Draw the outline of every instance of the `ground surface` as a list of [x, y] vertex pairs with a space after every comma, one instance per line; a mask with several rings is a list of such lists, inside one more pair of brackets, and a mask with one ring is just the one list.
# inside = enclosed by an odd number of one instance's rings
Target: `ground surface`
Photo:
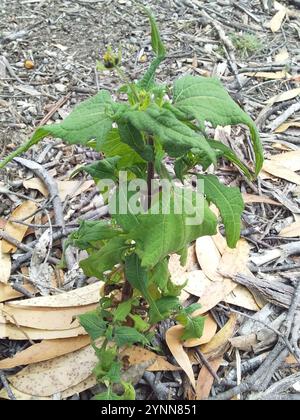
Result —
[[[100, 1], [96, 0], [67, 1], [27, 0], [1, 0], [0, 21], [0, 157], [4, 156], [31, 135], [38, 124], [58, 121], [66, 116], [75, 104], [103, 88], [115, 93], [122, 82], [110, 72], [99, 73], [96, 69], [96, 60], [100, 58], [109, 44], [122, 50], [124, 70], [132, 80], [137, 79], [151, 60], [150, 36], [147, 21], [129, 0]], [[298, 151], [300, 142], [299, 131], [299, 98], [295, 89], [300, 87], [300, 43], [299, 2], [281, 2], [281, 7], [286, 7], [281, 19], [272, 1], [225, 1], [167, 0], [142, 2], [152, 7], [160, 26], [163, 39], [168, 48], [168, 57], [157, 77], [169, 83], [180, 75], [189, 74], [219, 77], [237, 102], [256, 120], [263, 141], [266, 158], [285, 152]], [[273, 177], [264, 173], [256, 183], [249, 183], [232, 171], [225, 163], [219, 172], [225, 183], [240, 186], [244, 193], [263, 196], [262, 204], [248, 203], [245, 210], [243, 235], [253, 247], [251, 268], [257, 281], [239, 280], [271, 303], [269, 317], [263, 317], [263, 322], [269, 325], [288, 308], [296, 295], [299, 264], [299, 185], [300, 155], [296, 154], [282, 160], [285, 172], [269, 163], [267, 168]], [[268, 341], [264, 335], [258, 348], [236, 345], [225, 351], [219, 372], [220, 386], [216, 381], [210, 395], [215, 396], [236, 383], [235, 365], [241, 354], [242, 378], [247, 378], [261, 364], [279, 336], [284, 342], [274, 360], [281, 359], [287, 343], [281, 337], [287, 333], [282, 332]], [[71, 172], [82, 162], [98, 158], [93, 152], [77, 147], [67, 147], [54, 140], [44, 142], [27, 154], [27, 158], [38, 161], [60, 181], [67, 181]], [[2, 227], [14, 208], [24, 200], [20, 194], [41, 200], [40, 192], [24, 189], [23, 180], [31, 176], [21, 167], [14, 164], [0, 174], [1, 188], [11, 188], [1, 195], [0, 212]], [[164, 396], [167, 388], [175, 398], [193, 398], [193, 392], [182, 385], [186, 383], [183, 373], [158, 373], [158, 383], [166, 383], [162, 390], [146, 375], [138, 387], [138, 397], [143, 399]], [[87, 187], [79, 199], [68, 186], [69, 199], [63, 202], [66, 221], [70, 222], [83, 213], [94, 210], [93, 217], [101, 216], [98, 203], [86, 208], [96, 193]], [[299, 398], [299, 387], [291, 387], [300, 380], [296, 375], [288, 384], [270, 391], [273, 398]], [[290, 362], [284, 357], [274, 371], [273, 383], [298, 372], [299, 364]], [[241, 157], [248, 159], [250, 154], [244, 129], [235, 128], [233, 132], [235, 141], [231, 143]], [[28, 347], [28, 341], [1, 340], [0, 345], [0, 358], [11, 356], [19, 349]], [[292, 311], [288, 317], [292, 324], [293, 338], [292, 345], [296, 345], [299, 335], [299, 322]], [[228, 313], [220, 307], [213, 310], [213, 316], [221, 328], [226, 322]], [[11, 281], [15, 281], [21, 269], [27, 266], [30, 258], [13, 266]], [[279, 250], [276, 267], [273, 257], [258, 259], [269, 249]], [[250, 382], [243, 391], [266, 391], [271, 381], [257, 390]], [[254, 311], [245, 310], [235, 301], [232, 308], [253, 315]], [[60, 258], [60, 250], [58, 246], [53, 248], [53, 260]], [[281, 231], [292, 224], [292, 233], [278, 236]], [[278, 28], [267, 26], [276, 14]], [[230, 143], [230, 136], [221, 130], [221, 137]], [[86, 390], [79, 398], [91, 398], [91, 392]], [[251, 329], [238, 334], [245, 336], [258, 331]], [[271, 280], [277, 283], [276, 294], [270, 286]], [[284, 298], [284, 287], [288, 288], [290, 300]], [[274, 96], [291, 91], [288, 95], [273, 100]], [[270, 204], [266, 198], [277, 200], [277, 206]], [[160, 330], [160, 339], [164, 340], [164, 325]], [[51, 213], [51, 204], [41, 203]], [[273, 328], [279, 331], [281, 324], [274, 323]], [[29, 245], [35, 236], [29, 235], [27, 239]], [[82, 282], [75, 281], [74, 287], [82, 286]], [[278, 247], [282, 245], [289, 245], [288, 250]], [[170, 362], [175, 362], [170, 355], [166, 349]]]

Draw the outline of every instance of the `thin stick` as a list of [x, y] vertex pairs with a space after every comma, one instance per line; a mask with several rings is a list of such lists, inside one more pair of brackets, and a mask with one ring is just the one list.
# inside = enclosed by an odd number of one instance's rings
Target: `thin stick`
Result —
[[5, 375], [4, 375], [3, 371], [0, 370], [0, 381], [2, 382], [3, 386], [5, 389], [7, 393], [9, 399], [12, 400], [16, 400], [16, 398], [10, 387]]

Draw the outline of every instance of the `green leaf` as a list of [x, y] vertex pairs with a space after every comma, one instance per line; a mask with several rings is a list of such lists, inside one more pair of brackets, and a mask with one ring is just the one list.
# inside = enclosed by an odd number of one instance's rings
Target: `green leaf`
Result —
[[121, 234], [122, 234], [122, 230], [116, 226], [113, 226], [109, 221], [100, 220], [102, 221], [82, 221], [78, 230], [74, 232], [69, 236], [68, 241], [71, 245], [79, 248], [83, 250], [96, 246], [100, 241], [107, 240], [111, 239]]
[[170, 279], [170, 274], [168, 266], [169, 258], [165, 258], [156, 265], [153, 269], [150, 274], [151, 282], [152, 282], [163, 292], [165, 292], [167, 288], [169, 277]]
[[157, 312], [152, 310], [152, 309], [151, 305], [149, 311], [150, 324], [154, 324], [170, 316], [172, 312], [176, 312], [181, 306], [177, 297], [167, 296], [165, 296], [155, 301], [155, 303], [157, 307], [160, 314], [159, 318], [157, 315]]
[[205, 175], [203, 176], [199, 175], [198, 178], [204, 181], [204, 191], [208, 200], [214, 203], [219, 209], [224, 223], [227, 241], [229, 247], [234, 248], [240, 238], [241, 224], [241, 216], [244, 210], [244, 203], [239, 188], [228, 187], [221, 184], [217, 177], [212, 175]]
[[149, 10], [145, 7], [141, 6], [144, 12], [148, 17], [150, 21], [151, 29], [151, 42], [153, 50], [156, 55], [160, 57], [165, 57], [166, 53], [166, 50], [162, 42], [157, 24], [155, 19], [153, 15], [150, 10]]
[[81, 326], [83, 327], [93, 340], [97, 340], [99, 338], [103, 336], [106, 330], [107, 324], [99, 315], [96, 311], [92, 311], [78, 316]]
[[125, 260], [125, 276], [129, 283], [135, 288], [140, 291], [142, 295], [147, 301], [152, 309], [152, 310], [156, 315], [157, 319], [164, 319], [158, 309], [154, 300], [149, 292], [148, 288], [150, 284], [150, 279], [149, 274], [147, 270], [141, 266], [141, 261], [136, 254], [132, 254], [127, 256]]
[[184, 332], [181, 338], [183, 341], [186, 340], [196, 338], [201, 338], [203, 334], [205, 322], [205, 317], [199, 317], [191, 318], [193, 317], [188, 317]]
[[97, 180], [106, 179], [110, 179], [114, 181], [118, 180], [118, 163], [120, 162], [121, 158], [120, 156], [115, 156], [117, 157], [113, 157], [101, 160], [97, 162], [83, 167], [82, 170], [86, 172], [90, 175], [91, 175], [93, 179]]
[[[153, 268], [162, 260], [170, 254], [180, 251], [189, 243], [201, 236], [211, 235], [215, 234], [217, 221], [215, 215], [211, 212], [205, 199], [194, 192], [190, 191], [191, 198], [186, 196], [182, 199], [179, 188], [177, 191], [172, 193], [170, 200], [170, 210], [168, 214], [164, 214], [161, 207], [159, 214], [152, 214], [151, 211], [145, 214], [140, 214], [136, 216], [137, 222], [137, 227], [130, 231], [129, 235], [136, 243], [136, 252], [142, 260], [142, 267]], [[198, 203], [197, 212], [203, 216], [203, 220], [194, 225], [189, 223], [188, 219], [193, 215], [188, 215], [187, 209], [194, 209]], [[179, 202], [181, 199], [183, 203], [183, 208], [181, 212], [176, 212], [175, 202]], [[196, 197], [200, 199], [196, 205]]]
[[129, 246], [126, 242], [126, 238], [122, 237], [114, 237], [98, 251], [94, 252], [86, 259], [80, 262], [80, 266], [83, 270], [86, 275], [90, 277], [96, 277], [102, 280], [104, 272], [110, 270], [117, 264], [122, 260], [123, 253], [127, 250]]
[[120, 362], [116, 361], [114, 361], [111, 365], [107, 372], [100, 378], [102, 379], [98, 378], [104, 383], [120, 383], [121, 379], [121, 368], [122, 366]]
[[121, 140], [123, 142], [129, 146], [145, 160], [150, 162], [154, 157], [152, 148], [148, 145], [146, 145], [142, 135], [130, 122], [123, 120], [118, 122], [118, 126], [120, 134]]
[[212, 123], [215, 128], [218, 124], [223, 126], [230, 125], [244, 124], [249, 127], [256, 159], [255, 170], [257, 176], [263, 166], [263, 151], [258, 131], [253, 121], [233, 100], [217, 79], [211, 78], [207, 78], [196, 76], [185, 76], [174, 83], [174, 104], [177, 109], [186, 114], [187, 118], [198, 120], [204, 127], [204, 122], [208, 121]]
[[121, 322], [125, 321], [128, 315], [129, 315], [132, 308], [132, 306], [133, 300], [131, 299], [128, 300], [119, 304], [118, 306], [115, 310], [113, 315], [115, 323], [116, 322]]
[[109, 110], [113, 110], [117, 105], [113, 103], [110, 94], [106, 91], [100, 91], [97, 95], [87, 100], [76, 106], [69, 116], [60, 124], [47, 125], [41, 128], [47, 133], [44, 135], [49, 135], [60, 138], [72, 144], [79, 144], [86, 145], [90, 140], [95, 139], [97, 143], [97, 150], [100, 150], [101, 144], [105, 139], [112, 127], [112, 119], [109, 114]]
[[110, 386], [107, 390], [99, 394], [95, 395], [92, 399], [95, 401], [116, 401], [123, 400], [123, 397], [118, 395], [112, 391], [111, 387]]
[[145, 336], [140, 333], [135, 329], [130, 327], [123, 326], [121, 327], [116, 327], [114, 330], [114, 339], [118, 347], [126, 346], [138, 343], [140, 343], [144, 345], [148, 344], [148, 340], [145, 337]]
[[133, 314], [129, 314], [130, 318], [134, 321], [134, 327], [137, 331], [142, 332], [142, 333], [146, 331], [150, 328], [150, 324], [149, 324], [145, 321], [144, 321], [140, 315]]
[[215, 164], [216, 158], [214, 150], [210, 147], [209, 143], [203, 135], [194, 131], [185, 124], [177, 119], [171, 111], [161, 108], [157, 104], [152, 104], [144, 111], [136, 111], [132, 110], [124, 113], [121, 117], [125, 120], [128, 120], [138, 131], [157, 136], [163, 147], [171, 157], [176, 157], [181, 156], [193, 148], [196, 148], [206, 153]]
[[248, 179], [252, 179], [253, 178], [248, 168], [247, 167], [237, 156], [229, 147], [218, 141], [212, 140], [210, 140], [210, 144], [215, 150], [221, 152], [217, 154], [224, 157], [231, 162], [237, 166], [244, 174]]

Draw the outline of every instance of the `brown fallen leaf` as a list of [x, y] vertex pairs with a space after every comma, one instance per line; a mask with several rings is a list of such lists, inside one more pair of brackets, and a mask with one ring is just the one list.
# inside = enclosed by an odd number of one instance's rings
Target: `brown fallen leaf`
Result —
[[269, 198], [269, 197], [262, 195], [262, 196], [244, 193], [243, 195], [243, 199], [245, 203], [246, 204], [261, 203], [273, 205], [277, 206], [281, 206], [281, 203], [278, 202]]
[[197, 266], [197, 259], [195, 251], [195, 245], [193, 245], [188, 248], [188, 252], [186, 264], [183, 267], [180, 262], [180, 256], [177, 254], [172, 254], [170, 257], [169, 261], [169, 265], [168, 267], [171, 275], [172, 281], [176, 284], [183, 284], [185, 281], [186, 277], [186, 273], [187, 271], [191, 271], [196, 264]]
[[104, 282], [99, 281], [92, 284], [78, 289], [63, 293], [51, 296], [45, 296], [34, 298], [10, 302], [9, 305], [20, 308], [22, 306], [25, 310], [27, 306], [28, 307], [33, 308], [33, 307], [44, 308], [66, 308], [78, 306], [84, 306], [99, 302], [100, 296], [100, 289]]
[[252, 333], [252, 334], [235, 337], [230, 339], [229, 341], [232, 346], [233, 347], [238, 349], [242, 351], [248, 352], [253, 351], [253, 347], [258, 344], [257, 334]]
[[288, 129], [292, 127], [295, 128], [300, 128], [300, 121], [290, 121], [286, 123], [285, 123], [278, 127], [275, 131], [275, 133], [283, 133], [288, 130]]
[[[76, 394], [78, 394], [95, 386], [97, 382], [94, 375], [90, 375], [87, 379], [74, 386], [69, 388], [61, 393], [60, 392], [60, 397], [62, 401]], [[10, 387], [17, 400], [49, 400], [49, 401], [53, 400], [53, 397], [40, 397], [28, 394], [21, 392], [10, 385]], [[9, 399], [9, 398], [4, 387], [0, 392], [0, 398], [5, 399]]]
[[135, 346], [130, 347], [124, 350], [120, 353], [120, 357], [123, 361], [124, 357], [127, 363], [128, 360], [129, 366], [134, 365], [146, 362], [150, 360], [155, 360], [155, 362], [146, 370], [151, 371], [176, 371], [181, 370], [181, 368], [173, 365], [167, 361], [166, 357], [158, 355], [151, 351], [141, 347]]
[[273, 72], [259, 72], [261, 71], [255, 72], [250, 72], [244, 73], [245, 76], [259, 78], [270, 80], [277, 80], [288, 79], [292, 76], [285, 70], [281, 70], [283, 71]]
[[[24, 202], [13, 211], [8, 221], [5, 226], [4, 231], [12, 237], [18, 241], [22, 242], [28, 228], [27, 226], [26, 226], [11, 222], [10, 220], [17, 220], [24, 221], [30, 223], [34, 217], [33, 214], [37, 209], [37, 205], [33, 202], [29, 200]], [[4, 240], [2, 243], [2, 253], [14, 253], [17, 248], [13, 245]]]
[[279, 236], [287, 238], [292, 238], [299, 237], [300, 235], [300, 221], [296, 221], [298, 222], [293, 223], [289, 226], [281, 230], [281, 231], [279, 234]]
[[233, 305], [253, 311], [258, 311], [261, 309], [260, 308], [257, 303], [250, 291], [245, 287], [241, 285], [238, 285], [229, 295], [225, 297], [224, 302]]
[[221, 255], [223, 255], [227, 249], [228, 248], [226, 239], [219, 231], [216, 235], [212, 236], [213, 241], [218, 250]]
[[32, 179], [24, 180], [23, 183], [24, 188], [29, 189], [31, 189], [39, 191], [44, 197], [48, 197], [49, 193], [47, 188], [43, 182], [40, 178], [30, 178]]
[[10, 279], [11, 269], [11, 258], [9, 254], [3, 252], [2, 247], [3, 249], [3, 241], [0, 241], [0, 294], [2, 285], [8, 283], [9, 277]]
[[77, 327], [79, 323], [75, 316], [77, 316], [96, 309], [97, 304], [76, 307], [58, 308], [19, 307], [7, 303], [2, 310], [2, 314], [7, 321], [18, 326], [47, 330], [64, 330]]
[[[0, 302], [5, 302], [10, 300], [15, 299], [19, 297], [23, 297], [23, 295], [12, 288], [10, 284], [1, 284], [0, 282]], [[27, 290], [32, 293], [34, 293], [35, 289], [31, 284], [24, 284], [23, 287]], [[1, 268], [0, 266], [0, 270], [1, 272]]]
[[218, 303], [222, 301], [237, 287], [237, 283], [226, 277], [227, 276], [232, 277], [238, 273], [248, 273], [246, 265], [249, 258], [249, 253], [250, 249], [248, 243], [243, 239], [239, 240], [235, 249], [228, 248], [223, 255], [218, 266], [218, 270], [222, 279], [221, 281], [212, 282], [206, 288], [199, 301], [202, 307], [194, 313], [195, 316], [203, 314], [207, 312], [217, 305]]
[[89, 346], [69, 354], [47, 361], [37, 363], [28, 366], [13, 376], [8, 377], [9, 382], [18, 390], [24, 393], [34, 395], [40, 397], [48, 397], [65, 391], [69, 388], [79, 384], [83, 381], [90, 377], [91, 372], [97, 363], [97, 359], [93, 347]]
[[266, 172], [278, 178], [280, 178], [288, 181], [295, 184], [300, 185], [300, 176], [291, 170], [280, 164], [270, 160], [266, 160], [264, 161], [263, 170]]
[[[196, 400], [206, 400], [209, 396], [214, 382], [214, 378], [210, 372], [205, 365], [203, 365], [199, 373], [196, 383], [195, 393], [196, 395]], [[218, 370], [222, 364], [223, 360], [223, 356], [210, 362], [210, 366], [216, 374]]]
[[287, 91], [273, 97], [268, 100], [267, 103], [272, 105], [275, 103], [287, 101], [296, 98], [299, 94], [300, 96], [300, 88], [294, 88], [296, 89], [291, 89]]
[[277, 7], [277, 12], [271, 20], [267, 25], [271, 30], [274, 33], [279, 31], [287, 14], [287, 8], [277, 2], [276, 1]]
[[186, 352], [185, 352], [181, 338], [184, 328], [180, 325], [176, 325], [168, 330], [166, 333], [166, 342], [168, 346], [170, 351], [179, 365], [184, 371], [188, 377], [194, 389], [196, 384], [191, 362]]
[[221, 260], [221, 256], [218, 249], [215, 244], [212, 238], [213, 237], [205, 236], [197, 239], [196, 244], [196, 253], [198, 261], [203, 272], [207, 278], [213, 281], [222, 281], [223, 279], [221, 275], [217, 271]]
[[34, 341], [59, 339], [72, 337], [76, 337], [82, 335], [86, 335], [86, 331], [80, 326], [64, 330], [48, 330], [38, 329], [23, 327], [18, 327], [14, 325], [9, 323], [1, 322], [1, 314], [0, 316], [0, 339], [21, 340], [27, 340], [29, 339]]
[[298, 151], [293, 151], [285, 153], [274, 155], [270, 158], [271, 161], [275, 163], [285, 167], [290, 170], [295, 172], [300, 170], [300, 151], [296, 150]]
[[89, 345], [90, 343], [90, 338], [87, 336], [81, 336], [77, 337], [64, 339], [48, 340], [41, 341], [41, 343], [35, 344], [25, 350], [18, 353], [13, 357], [5, 359], [0, 361], [0, 369], [8, 369], [13, 368], [18, 366], [27, 365], [44, 361], [50, 360], [63, 355], [73, 352]]
[[200, 297], [202, 296], [207, 288], [211, 284], [211, 280], [207, 278], [202, 270], [197, 270], [187, 273], [187, 283], [185, 287], [184, 288], [185, 291], [195, 296]]
[[228, 321], [225, 325], [213, 338], [210, 342], [201, 346], [202, 353], [204, 353], [208, 360], [213, 360], [223, 355], [229, 343], [229, 339], [232, 338], [235, 333], [237, 324], [237, 315], [232, 314]]

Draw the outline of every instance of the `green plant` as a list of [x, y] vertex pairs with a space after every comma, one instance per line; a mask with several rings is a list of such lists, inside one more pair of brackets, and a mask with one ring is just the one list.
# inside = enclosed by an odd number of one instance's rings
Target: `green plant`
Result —
[[[111, 210], [112, 220], [84, 221], [78, 230], [69, 237], [68, 243], [88, 252], [89, 257], [80, 263], [87, 276], [93, 276], [106, 281], [98, 309], [90, 313], [80, 316], [80, 322], [89, 334], [99, 362], [93, 371], [98, 381], [106, 386], [106, 390], [95, 399], [125, 399], [134, 398], [134, 390], [131, 384], [122, 382], [122, 364], [118, 356], [120, 347], [136, 344], [150, 345], [157, 323], [171, 316], [184, 326], [183, 340], [202, 336], [205, 318], [192, 316], [200, 305], [182, 309], [178, 297], [183, 286], [173, 285], [168, 268], [169, 254], [180, 253], [182, 265], [186, 257], [187, 245], [200, 236], [216, 234], [217, 218], [208, 206], [213, 202], [219, 209], [225, 228], [228, 245], [234, 249], [240, 236], [241, 218], [244, 206], [239, 189], [223, 186], [215, 175], [198, 175], [198, 179], [204, 186], [204, 192], [181, 187], [171, 182], [174, 177], [163, 161], [167, 155], [174, 164], [175, 175], [183, 182], [195, 165], [202, 165], [204, 171], [222, 157], [228, 160], [249, 178], [255, 177], [260, 171], [263, 161], [262, 148], [257, 130], [252, 120], [231, 98], [219, 82], [215, 79], [187, 76], [176, 81], [172, 90], [155, 82], [155, 72], [167, 55], [155, 21], [150, 11], [143, 9], [150, 19], [152, 45], [155, 58], [144, 76], [137, 83], [128, 83], [119, 90], [128, 96], [128, 103], [114, 102], [107, 91], [101, 91], [94, 97], [82, 103], [61, 123], [38, 128], [30, 140], [0, 164], [2, 168], [15, 157], [47, 136], [59, 137], [69, 143], [87, 146], [104, 153], [105, 159], [82, 168], [96, 180], [105, 192], [108, 187], [103, 180], [114, 182], [115, 190], [109, 200], [116, 205]], [[224, 144], [206, 137], [204, 122], [208, 121], [214, 126], [243, 124], [249, 127], [255, 159], [255, 167], [252, 171]], [[120, 61], [110, 49], [104, 57], [104, 66], [116, 69], [121, 74]], [[135, 191], [129, 188], [131, 181], [143, 181], [148, 188], [145, 194], [139, 183]], [[116, 391], [115, 384], [123, 386], [123, 395]], [[199, 209], [202, 219], [191, 219], [194, 213], [199, 217]], [[167, 194], [163, 187], [164, 181], [169, 186]], [[155, 172], [161, 184], [154, 183]], [[166, 195], [168, 199], [167, 212], [164, 207]], [[180, 212], [176, 206], [179, 202], [182, 206]], [[123, 181], [124, 171], [128, 177]], [[144, 210], [142, 202], [146, 195]]]
[[261, 41], [258, 39], [256, 35], [250, 34], [249, 33], [241, 34], [232, 33], [230, 37], [235, 47], [240, 53], [243, 58], [247, 58], [249, 55], [257, 52], [262, 49], [263, 46]]

